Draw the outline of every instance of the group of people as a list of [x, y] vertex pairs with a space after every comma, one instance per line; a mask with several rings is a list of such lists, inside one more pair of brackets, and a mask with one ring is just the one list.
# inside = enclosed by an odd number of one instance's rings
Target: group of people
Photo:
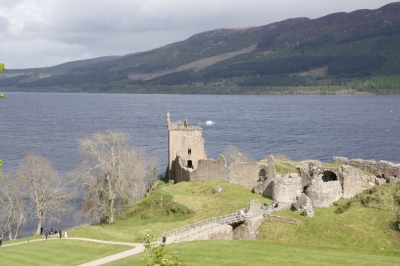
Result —
[[[274, 209], [274, 208], [278, 208], [279, 205], [277, 201], [277, 203], [272, 202], [271, 204], [271, 208]], [[263, 207], [261, 207], [265, 210], [268, 210], [268, 206], [267, 202], [264, 202]]]
[[243, 218], [244, 212], [245, 211], [239, 210], [237, 211], [235, 217], [236, 215], [236, 219]]
[[[51, 235], [58, 235], [60, 239], [61, 237], [62, 239], [62, 232], [61, 228], [58, 232], [57, 230], [54, 231], [52, 227], [50, 230], [45, 232], [45, 235], [46, 239]], [[66, 229], [64, 232], [64, 238], [67, 238], [68, 236], [68, 232]]]

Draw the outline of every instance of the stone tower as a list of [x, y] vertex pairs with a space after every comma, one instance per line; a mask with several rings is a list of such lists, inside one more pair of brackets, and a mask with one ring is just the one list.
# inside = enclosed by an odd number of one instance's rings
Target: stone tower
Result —
[[175, 122], [171, 121], [169, 113], [167, 113], [168, 142], [168, 143], [168, 166], [166, 174], [169, 179], [175, 181], [175, 169], [174, 164], [179, 162], [174, 161], [178, 155], [184, 162], [186, 168], [195, 170], [197, 168], [198, 160], [203, 159], [208, 159], [204, 147], [204, 140], [202, 136], [202, 128], [195, 126], [188, 126], [188, 120]]

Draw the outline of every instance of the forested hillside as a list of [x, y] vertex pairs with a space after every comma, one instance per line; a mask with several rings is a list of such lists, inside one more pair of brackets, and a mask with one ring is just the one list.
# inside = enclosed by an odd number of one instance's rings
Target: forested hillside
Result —
[[263, 26], [237, 29], [220, 29], [197, 34], [184, 41], [175, 43], [150, 51], [122, 56], [107, 57], [66, 63], [55, 67], [18, 70], [6, 70], [0, 80], [1, 90], [24, 91], [71, 91], [104, 92], [161, 93], [206, 93], [229, 94], [256, 94], [335, 93], [400, 94], [400, 2], [396, 2], [374, 10], [360, 10], [350, 13], [337, 13], [316, 19], [300, 18], [290, 19]]

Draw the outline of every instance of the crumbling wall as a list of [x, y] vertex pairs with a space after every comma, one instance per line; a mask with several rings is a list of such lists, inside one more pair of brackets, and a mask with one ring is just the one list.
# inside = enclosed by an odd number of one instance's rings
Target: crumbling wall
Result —
[[189, 181], [191, 180], [191, 176], [194, 170], [184, 167], [185, 163], [178, 155], [172, 163], [172, 169], [175, 175], [174, 182], [176, 183], [184, 181]]
[[292, 202], [295, 197], [301, 194], [302, 190], [302, 181], [300, 176], [296, 174], [290, 174], [283, 177], [276, 175], [275, 179], [273, 182], [273, 187], [272, 198], [278, 202]]
[[399, 177], [400, 177], [400, 164], [396, 164], [388, 161], [381, 161], [377, 162], [374, 160], [352, 159], [350, 160], [344, 157], [333, 157], [332, 160], [333, 163], [345, 164], [348, 165], [358, 168], [362, 170], [373, 174], [377, 176], [378, 175], [382, 175], [382, 174], [386, 177], [394, 176]]
[[242, 162], [242, 160], [238, 160], [231, 164], [231, 167], [226, 167], [226, 162], [224, 156], [220, 154], [218, 160], [209, 159], [203, 160], [198, 160], [197, 169], [191, 169], [186, 166], [184, 160], [178, 155], [174, 162], [180, 162], [173, 164], [174, 168], [175, 178], [176, 183], [183, 181], [194, 181], [219, 180], [224, 180], [231, 183], [241, 185], [253, 190], [253, 187], [257, 185], [257, 181], [259, 178], [260, 170], [264, 167], [256, 163], [250, 163]]
[[274, 158], [272, 155], [270, 155], [267, 160], [266, 175], [264, 179], [263, 185], [262, 188], [263, 191], [262, 194], [263, 197], [268, 197], [272, 198], [273, 190], [273, 180], [275, 179], [276, 175], [275, 169]]
[[231, 166], [229, 169], [229, 182], [235, 184], [241, 185], [250, 188], [248, 189], [253, 189], [257, 184], [257, 180], [259, 179], [259, 175], [261, 168], [260, 164], [254, 163], [241, 163], [239, 164], [231, 164]]
[[311, 184], [308, 187], [304, 193], [311, 199], [313, 207], [323, 208], [324, 207], [330, 207], [333, 203], [341, 198], [343, 194], [341, 185], [339, 181], [333, 181], [325, 182], [321, 179], [317, 178], [312, 180]]
[[229, 170], [226, 166], [226, 161], [223, 155], [220, 155], [218, 159], [216, 160], [211, 159], [203, 160], [199, 160], [197, 169], [194, 172], [193, 179], [192, 177], [191, 181], [197, 181], [214, 180], [218, 179], [222, 180], [229, 181]]
[[341, 183], [342, 183], [343, 198], [351, 198], [355, 196], [357, 194], [362, 192], [362, 181], [356, 169], [350, 166], [346, 165], [344, 165], [341, 170], [339, 176], [342, 181]]

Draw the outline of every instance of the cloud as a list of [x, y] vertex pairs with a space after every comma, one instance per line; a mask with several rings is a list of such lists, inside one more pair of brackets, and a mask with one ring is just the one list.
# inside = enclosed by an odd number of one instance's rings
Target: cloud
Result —
[[251, 26], [259, 26], [295, 17], [304, 17], [317, 18], [335, 12], [377, 8], [391, 2], [382, 0], [351, 1], [337, 0], [314, 1], [310, 0], [263, 0], [211, 0], [194, 1], [186, 0], [116, 0], [110, 1], [88, 0], [0, 0], [0, 60], [5, 62], [9, 68], [43, 67], [74, 60], [110, 55], [120, 55], [153, 49], [173, 42], [180, 41], [200, 32], [221, 28], [231, 28]]

